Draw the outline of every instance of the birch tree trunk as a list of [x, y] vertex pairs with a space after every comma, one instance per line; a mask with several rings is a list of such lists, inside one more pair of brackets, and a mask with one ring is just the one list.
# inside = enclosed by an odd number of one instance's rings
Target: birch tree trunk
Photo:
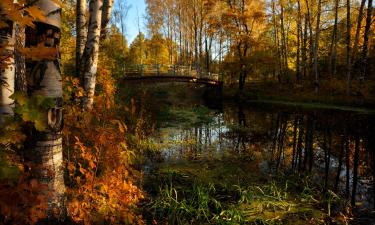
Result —
[[4, 122], [4, 117], [9, 115], [13, 115], [13, 111], [12, 109], [14, 105], [14, 101], [9, 97], [14, 93], [15, 75], [14, 52], [15, 37], [14, 34], [14, 26], [12, 22], [8, 22], [8, 27], [0, 30], [0, 123]]
[[[101, 39], [105, 39], [107, 35], [108, 32], [107, 31], [108, 24], [110, 20], [110, 18], [112, 11], [113, 4], [114, 0], [103, 0], [102, 14], [101, 23]], [[120, 13], [124, 13], [126, 12], [122, 12]]]
[[[33, 131], [32, 141], [31, 145], [32, 147], [26, 154], [29, 160], [35, 165], [33, 168], [35, 177], [40, 183], [45, 184], [49, 189], [40, 191], [48, 196], [48, 220], [56, 220], [60, 221], [66, 218], [64, 174], [62, 146], [62, 123], [63, 119], [62, 106], [62, 81], [60, 69], [60, 65], [59, 52], [54, 59], [43, 59], [35, 61], [29, 61], [30, 69], [31, 73], [29, 75], [31, 79], [29, 83], [30, 91], [31, 96], [38, 96], [53, 100], [53, 106], [47, 110], [41, 112], [44, 117], [44, 121], [47, 127], [44, 131]], [[35, 24], [35, 28], [33, 32], [28, 32], [26, 38], [27, 47], [34, 47], [41, 44], [48, 48], [58, 49], [61, 34], [60, 30], [61, 16], [61, 7], [53, 1], [47, 0], [40, 0], [35, 4], [46, 14], [46, 19]]]
[[86, 4], [86, 0], [77, 0], [76, 7], [76, 68], [77, 76], [81, 78], [82, 78], [80, 73], [83, 70], [81, 62], [86, 42], [87, 34], [87, 24], [86, 13], [87, 9]]
[[83, 66], [83, 70], [84, 88], [85, 94], [83, 102], [83, 107], [86, 109], [92, 109], [94, 100], [95, 89], [97, 68], [99, 51], [100, 31], [101, 27], [102, 7], [102, 0], [90, 0], [90, 16], [89, 23], [88, 36], [82, 59]]

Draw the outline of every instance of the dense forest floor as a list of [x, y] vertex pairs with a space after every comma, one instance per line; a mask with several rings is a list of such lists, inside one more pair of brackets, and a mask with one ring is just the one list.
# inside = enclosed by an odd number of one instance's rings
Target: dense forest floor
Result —
[[359, 108], [370, 109], [375, 107], [375, 82], [371, 81], [367, 81], [365, 86], [360, 86], [358, 81], [353, 82], [350, 95], [346, 95], [346, 83], [342, 80], [333, 79], [329, 80], [321, 80], [320, 87], [318, 93], [315, 92], [313, 83], [309, 81], [303, 81], [299, 83], [292, 82], [288, 83], [279, 83], [276, 81], [259, 81], [249, 82], [241, 93], [235, 86], [225, 85], [223, 94], [225, 99], [233, 99], [233, 97], [242, 102], [251, 101], [260, 101], [272, 103], [282, 103], [292, 105], [298, 105], [315, 108], [330, 108], [354, 110]]

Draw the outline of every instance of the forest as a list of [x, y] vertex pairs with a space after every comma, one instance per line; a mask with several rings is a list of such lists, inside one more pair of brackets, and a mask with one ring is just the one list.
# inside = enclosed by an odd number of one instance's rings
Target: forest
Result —
[[[226, 225], [249, 224], [375, 224], [375, 21], [373, 0], [0, 0], [0, 225], [64, 224], [69, 225], [132, 224], [215, 224]], [[146, 5], [144, 14], [137, 12], [136, 22], [129, 19], [129, 13], [140, 1]], [[137, 30], [134, 40], [128, 40], [130, 30]]]

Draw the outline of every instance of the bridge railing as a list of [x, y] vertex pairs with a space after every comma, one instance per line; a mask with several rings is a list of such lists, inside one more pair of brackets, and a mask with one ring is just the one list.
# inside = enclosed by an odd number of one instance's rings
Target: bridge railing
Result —
[[185, 76], [194, 77], [202, 79], [208, 79], [217, 80], [217, 81], [221, 80], [221, 75], [216, 73], [212, 73], [198, 70], [190, 66], [177, 65], [159, 64], [152, 65], [133, 65], [125, 67], [125, 76]]

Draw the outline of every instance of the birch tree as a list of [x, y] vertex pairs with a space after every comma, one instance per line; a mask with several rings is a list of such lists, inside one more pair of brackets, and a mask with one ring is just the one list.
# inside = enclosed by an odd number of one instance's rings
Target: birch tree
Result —
[[112, 11], [113, 4], [114, 0], [103, 0], [103, 4], [102, 11], [103, 11], [101, 21], [101, 39], [105, 39], [107, 35], [108, 24], [110, 20], [110, 18]]
[[80, 77], [81, 67], [81, 62], [86, 42], [87, 34], [87, 25], [86, 10], [87, 12], [86, 0], [77, 0], [76, 7], [76, 66], [77, 76]]
[[7, 27], [0, 29], [0, 124], [6, 115], [12, 115], [13, 111], [12, 109], [14, 105], [14, 101], [10, 97], [14, 92], [15, 75], [14, 52], [14, 46], [15, 42], [14, 29], [13, 23], [8, 21]]
[[28, 152], [28, 157], [35, 165], [35, 175], [37, 180], [48, 187], [45, 194], [48, 196], [48, 215], [50, 219], [56, 219], [60, 220], [64, 219], [66, 211], [65, 208], [65, 192], [63, 163], [62, 144], [62, 122], [63, 118], [62, 107], [62, 82], [58, 49], [60, 38], [61, 10], [60, 6], [53, 1], [47, 0], [39, 0], [36, 4], [45, 14], [46, 18], [35, 23], [35, 27], [31, 29], [27, 33], [27, 38], [28, 47], [49, 49], [56, 51], [55, 56], [31, 61], [27, 61], [30, 66], [30, 82], [28, 85], [30, 88], [31, 97], [39, 97], [51, 100], [52, 104], [48, 109], [41, 112], [43, 116], [47, 128], [42, 131], [35, 131], [32, 137], [31, 148]]
[[94, 100], [95, 89], [99, 50], [100, 34], [101, 29], [102, 11], [102, 7], [103, 3], [102, 0], [90, 0], [89, 10], [90, 14], [87, 40], [84, 51], [82, 61], [82, 71], [83, 82], [85, 94], [83, 102], [83, 107], [87, 109], [92, 109]]

